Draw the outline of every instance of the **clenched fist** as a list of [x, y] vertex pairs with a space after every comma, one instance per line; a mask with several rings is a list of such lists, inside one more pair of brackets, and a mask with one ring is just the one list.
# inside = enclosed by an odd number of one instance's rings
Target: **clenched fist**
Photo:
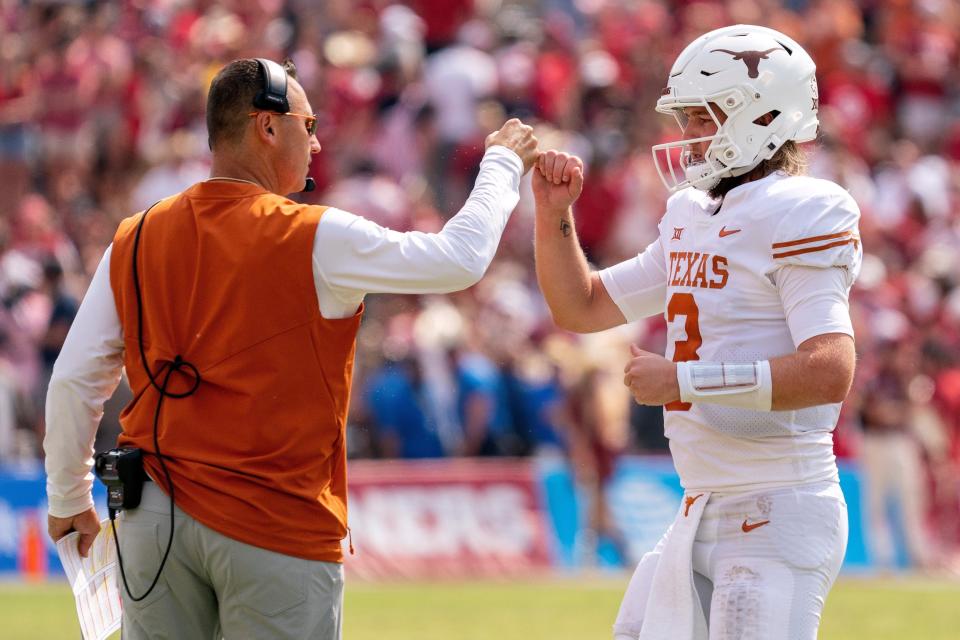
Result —
[[635, 345], [631, 345], [631, 358], [624, 370], [624, 383], [628, 388], [638, 404], [655, 406], [667, 404], [680, 399], [680, 391], [677, 376], [677, 368], [676, 364], [659, 355], [645, 351]]
[[537, 168], [533, 176], [532, 185], [538, 212], [541, 211], [547, 213], [565, 212], [580, 195], [583, 185], [583, 162], [579, 157], [553, 150], [540, 153], [537, 163]]
[[498, 130], [487, 136], [485, 143], [485, 148], [495, 145], [500, 145], [512, 150], [520, 157], [524, 167], [524, 175], [534, 165], [539, 154], [537, 138], [533, 134], [533, 128], [522, 123], [519, 119], [514, 118], [509, 120]]

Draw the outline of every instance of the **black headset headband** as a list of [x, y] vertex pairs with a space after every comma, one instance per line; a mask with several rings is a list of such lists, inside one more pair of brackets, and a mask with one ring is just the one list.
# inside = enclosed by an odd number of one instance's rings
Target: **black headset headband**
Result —
[[290, 111], [289, 103], [287, 97], [287, 75], [285, 70], [277, 63], [268, 59], [259, 58], [255, 59], [264, 78], [263, 86], [260, 92], [254, 97], [253, 106], [260, 109], [281, 113], [286, 113]]
[[[254, 97], [253, 106], [259, 109], [281, 113], [288, 113], [290, 109], [287, 93], [287, 74], [283, 67], [277, 63], [267, 59], [255, 58], [264, 79], [262, 90]], [[307, 177], [302, 191], [309, 192], [315, 190], [316, 184], [313, 178]]]

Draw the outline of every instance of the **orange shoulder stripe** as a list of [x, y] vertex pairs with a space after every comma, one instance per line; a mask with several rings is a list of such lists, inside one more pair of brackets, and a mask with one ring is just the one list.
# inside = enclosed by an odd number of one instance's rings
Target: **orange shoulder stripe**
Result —
[[826, 235], [810, 237], [786, 242], [774, 243], [772, 244], [772, 248], [776, 249], [781, 248], [814, 242], [845, 237], [854, 235], [852, 230]]
[[859, 241], [859, 237], [854, 237], [814, 247], [808, 247], [780, 253], [773, 253], [773, 259], [784, 258], [792, 256], [820, 251], [843, 245], [853, 243], [855, 246]]

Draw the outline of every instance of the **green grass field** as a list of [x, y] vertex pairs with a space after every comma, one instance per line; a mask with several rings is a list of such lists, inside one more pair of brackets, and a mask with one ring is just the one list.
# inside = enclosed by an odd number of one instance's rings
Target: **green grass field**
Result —
[[[525, 582], [415, 583], [376, 584], [348, 583], [345, 601], [346, 612], [344, 634], [346, 640], [454, 640], [607, 640], [627, 576], [614, 579], [563, 579]], [[955, 640], [960, 638], [960, 583], [915, 578], [875, 580], [845, 578], [836, 585], [828, 601], [820, 636], [821, 640]], [[80, 638], [69, 590], [64, 584], [29, 585], [0, 583], [0, 637], [9, 640], [55, 640]]]

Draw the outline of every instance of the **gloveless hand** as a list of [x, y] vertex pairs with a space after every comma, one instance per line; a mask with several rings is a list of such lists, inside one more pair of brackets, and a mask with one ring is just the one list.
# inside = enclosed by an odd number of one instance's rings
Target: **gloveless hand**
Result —
[[509, 120], [498, 130], [487, 136], [485, 143], [485, 148], [495, 145], [500, 145], [512, 150], [520, 157], [524, 167], [524, 174], [531, 168], [536, 161], [539, 154], [537, 138], [533, 134], [533, 128], [522, 123], [519, 119], [514, 118]]
[[538, 212], [551, 213], [564, 212], [571, 207], [582, 191], [584, 177], [583, 172], [584, 168], [582, 160], [578, 157], [562, 152], [551, 150], [540, 154], [532, 181], [532, 185]]
[[676, 364], [659, 355], [645, 351], [634, 345], [630, 345], [631, 357], [624, 370], [624, 383], [628, 388], [638, 404], [656, 406], [667, 404], [680, 399], [680, 392]]
[[55, 542], [72, 531], [77, 531], [80, 535], [78, 541], [79, 554], [83, 557], [87, 557], [90, 548], [100, 530], [100, 521], [95, 509], [91, 508], [73, 516], [62, 518], [53, 516], [48, 514], [48, 532], [51, 538]]

